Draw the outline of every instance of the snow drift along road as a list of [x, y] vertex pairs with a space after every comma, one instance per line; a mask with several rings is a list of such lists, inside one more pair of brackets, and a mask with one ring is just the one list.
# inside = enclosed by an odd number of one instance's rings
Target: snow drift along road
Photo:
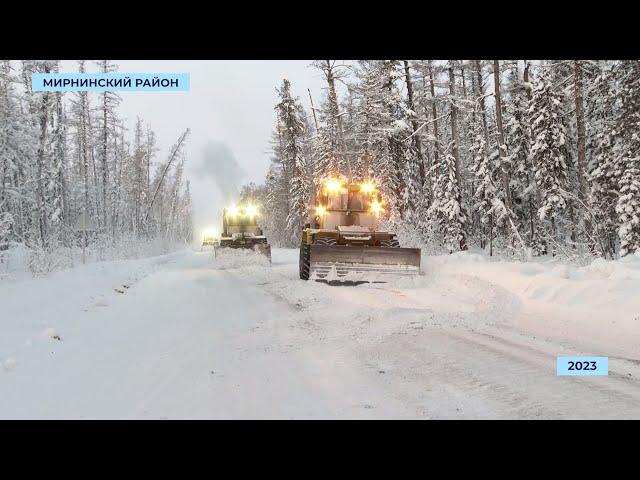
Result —
[[[640, 289], [640, 260], [575, 269], [543, 265], [490, 262], [471, 254], [423, 259], [425, 275], [415, 278], [399, 278], [390, 283], [342, 287], [298, 280], [297, 251], [273, 249], [273, 267], [239, 258], [214, 261], [211, 253], [186, 251], [151, 259], [94, 264], [35, 280], [0, 284], [0, 418], [640, 418], [640, 299], [631, 293]], [[573, 354], [609, 355], [610, 377], [574, 378], [555, 376], [555, 356]]]

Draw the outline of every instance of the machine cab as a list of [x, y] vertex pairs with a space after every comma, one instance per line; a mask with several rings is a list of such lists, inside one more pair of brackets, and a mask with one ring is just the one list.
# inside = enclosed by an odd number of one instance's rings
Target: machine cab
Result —
[[257, 236], [261, 236], [263, 233], [257, 222], [257, 209], [251, 206], [245, 207], [236, 207], [234, 206], [223, 209], [223, 237], [232, 237], [239, 234], [244, 235]]
[[359, 226], [369, 229], [375, 229], [379, 216], [382, 212], [382, 200], [380, 192], [371, 183], [344, 185], [336, 181], [328, 180], [324, 185], [317, 196], [316, 201], [315, 213], [312, 224], [313, 228], [328, 229], [333, 230], [340, 226]]

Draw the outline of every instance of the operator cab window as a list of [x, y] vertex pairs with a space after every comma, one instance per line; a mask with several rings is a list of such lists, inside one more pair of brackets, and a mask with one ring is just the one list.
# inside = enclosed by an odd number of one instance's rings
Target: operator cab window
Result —
[[364, 211], [368, 210], [369, 206], [369, 197], [359, 192], [349, 192], [349, 209], [353, 210]]
[[328, 210], [341, 210], [347, 209], [348, 194], [344, 193], [346, 194], [342, 194], [330, 195], [328, 197]]

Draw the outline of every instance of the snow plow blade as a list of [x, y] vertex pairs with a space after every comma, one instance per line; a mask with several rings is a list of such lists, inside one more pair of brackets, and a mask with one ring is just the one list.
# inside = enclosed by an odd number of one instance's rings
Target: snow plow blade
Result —
[[311, 245], [310, 252], [310, 278], [322, 280], [338, 280], [363, 279], [380, 274], [405, 275], [416, 275], [420, 273], [421, 250], [417, 248], [407, 248], [343, 245]]
[[214, 247], [214, 257], [218, 257], [223, 256], [227, 253], [240, 250], [241, 251], [252, 251], [258, 253], [267, 257], [270, 264], [272, 262], [271, 255], [271, 249], [270, 244], [263, 244], [245, 245], [246, 244], [239, 245], [233, 244], [231, 245], [219, 245]]

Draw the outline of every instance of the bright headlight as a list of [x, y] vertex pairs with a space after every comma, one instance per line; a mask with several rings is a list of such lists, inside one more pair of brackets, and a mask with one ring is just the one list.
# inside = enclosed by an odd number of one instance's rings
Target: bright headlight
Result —
[[377, 201], [373, 201], [371, 204], [370, 208], [371, 212], [377, 215], [378, 215], [384, 211], [384, 210], [381, 204]]
[[330, 193], [336, 193], [340, 191], [342, 187], [341, 183], [339, 180], [335, 179], [330, 179], [325, 182], [325, 189]]
[[322, 206], [317, 206], [315, 210], [317, 216], [322, 216], [326, 214], [326, 208]]
[[361, 191], [365, 193], [373, 193], [376, 189], [375, 185], [373, 183], [369, 182], [366, 182], [361, 185]]
[[250, 205], [252, 206], [248, 206], [245, 208], [245, 212], [248, 217], [252, 218], [258, 215], [258, 208], [255, 206], [254, 206]]
[[239, 212], [238, 208], [234, 205], [227, 208], [227, 215], [234, 217], [238, 215], [239, 213]]

